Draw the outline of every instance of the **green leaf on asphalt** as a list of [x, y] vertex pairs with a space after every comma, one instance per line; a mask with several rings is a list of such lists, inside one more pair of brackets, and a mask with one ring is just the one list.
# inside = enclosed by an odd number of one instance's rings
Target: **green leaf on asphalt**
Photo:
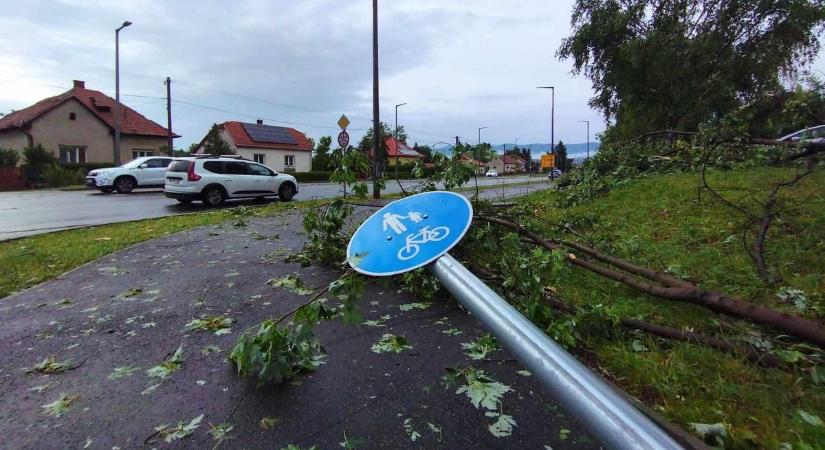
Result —
[[448, 369], [448, 374], [444, 377], [445, 383], [449, 386], [456, 384], [463, 377], [466, 384], [462, 385], [456, 390], [456, 394], [465, 394], [476, 408], [482, 407], [488, 410], [495, 411], [500, 409], [500, 405], [501, 397], [512, 389], [508, 386], [496, 381], [486, 374], [483, 370], [470, 367], [455, 369]]
[[43, 413], [49, 415], [53, 417], [58, 417], [62, 415], [79, 397], [78, 395], [68, 395], [62, 392], [56, 401], [43, 405], [42, 404]]
[[498, 438], [511, 436], [513, 427], [517, 425], [516, 422], [512, 416], [496, 412], [488, 411], [485, 415], [488, 417], [498, 417], [497, 421], [487, 426], [492, 435]]
[[488, 333], [469, 343], [462, 343], [461, 345], [465, 350], [465, 352], [471, 359], [478, 360], [485, 358], [488, 353], [501, 349], [495, 337]]
[[216, 442], [214, 448], [216, 448], [222, 443], [226, 440], [234, 438], [228, 434], [233, 430], [234, 426], [232, 424], [224, 422], [217, 425], [210, 424], [210, 428], [209, 433]]
[[420, 309], [422, 310], [427, 308], [432, 304], [428, 302], [418, 302], [416, 303], [411, 303], [399, 305], [399, 309], [402, 311], [410, 311], [414, 309]]
[[391, 334], [384, 334], [378, 342], [371, 347], [372, 352], [377, 353], [384, 353], [391, 352], [400, 353], [401, 351], [414, 348], [408, 344], [404, 336], [398, 336]]
[[71, 370], [71, 360], [61, 362], [57, 361], [53, 355], [49, 355], [44, 360], [30, 368], [25, 369], [26, 373], [34, 373], [34, 372], [46, 374], [56, 374]]
[[266, 430], [271, 429], [279, 420], [278, 418], [270, 416], [265, 416], [260, 420], [259, 425], [262, 428]]
[[146, 374], [150, 377], [157, 378], [166, 378], [172, 373], [178, 370], [184, 361], [182, 355], [182, 343], [175, 352], [167, 359], [158, 365], [146, 370]]
[[114, 368], [112, 373], [107, 376], [107, 379], [112, 380], [118, 379], [124, 377], [128, 377], [132, 375], [136, 371], [140, 369], [139, 367], [135, 366], [126, 366]]
[[274, 278], [267, 281], [267, 283], [274, 287], [281, 287], [293, 293], [300, 295], [309, 295], [313, 293], [313, 289], [305, 287], [302, 281], [296, 276], [292, 275], [288, 275], [280, 278]]
[[213, 332], [217, 335], [221, 335], [231, 333], [231, 326], [234, 321], [231, 317], [202, 315], [200, 318], [194, 319], [185, 324], [186, 329], [190, 331], [206, 331]]
[[403, 425], [406, 434], [407, 434], [411, 441], [415, 442], [419, 438], [421, 437], [420, 433], [413, 429], [412, 423], [410, 418], [405, 418]]
[[462, 331], [455, 328], [451, 328], [449, 329], [443, 330], [441, 331], [444, 335], [445, 334], [452, 336], [456, 336], [462, 334]]
[[181, 439], [190, 435], [199, 427], [204, 415], [202, 414], [189, 421], [189, 423], [185, 424], [181, 420], [176, 427], [169, 427], [166, 423], [155, 428], [155, 431], [162, 437], [165, 442], [170, 443], [176, 440]]

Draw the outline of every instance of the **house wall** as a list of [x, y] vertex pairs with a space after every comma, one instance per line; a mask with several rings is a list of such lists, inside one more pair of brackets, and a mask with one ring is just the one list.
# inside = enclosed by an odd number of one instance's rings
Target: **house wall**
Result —
[[[398, 156], [398, 164], [401, 165], [413, 163], [420, 158], [414, 157]], [[396, 163], [396, 157], [392, 156], [387, 158], [387, 165], [390, 167], [394, 167]]]
[[0, 133], [0, 148], [5, 149], [12, 149], [17, 151], [21, 154], [17, 165], [23, 164], [25, 162], [23, 158], [22, 151], [28, 144], [28, 135], [22, 131], [18, 130], [12, 130]]
[[[113, 162], [113, 131], [103, 122], [77, 100], [71, 99], [34, 120], [29, 131], [35, 144], [40, 144], [58, 158], [60, 145], [79, 146], [86, 147], [86, 162], [97, 163]], [[132, 160], [132, 150], [152, 151], [154, 155], [159, 155], [161, 146], [165, 146], [168, 142], [166, 137], [131, 135], [121, 134], [120, 155], [121, 163]], [[75, 113], [75, 120], [69, 120], [70, 113]]]
[[308, 172], [311, 168], [311, 152], [307, 151], [283, 150], [257, 148], [237, 147], [234, 153], [245, 158], [254, 161], [254, 154], [265, 154], [264, 165], [278, 172], [284, 172], [285, 167], [284, 162], [284, 156], [289, 155], [294, 155], [294, 165], [293, 167], [296, 172]]
[[487, 167], [490, 168], [494, 169], [497, 173], [502, 174], [506, 171], [505, 170], [503, 162], [501, 158], [496, 158], [491, 160], [487, 163]]

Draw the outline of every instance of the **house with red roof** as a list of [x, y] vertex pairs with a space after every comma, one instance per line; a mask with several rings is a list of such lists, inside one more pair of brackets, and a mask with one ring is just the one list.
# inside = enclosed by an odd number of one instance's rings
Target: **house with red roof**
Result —
[[[387, 166], [393, 167], [397, 164], [401, 165], [413, 163], [418, 159], [422, 158], [422, 155], [410, 147], [405, 142], [397, 140], [395, 137], [390, 136], [385, 138], [385, 143], [387, 154]], [[370, 150], [370, 155], [372, 155], [372, 150]]]
[[[302, 133], [294, 128], [268, 125], [263, 124], [263, 120], [259, 119], [254, 124], [245, 122], [229, 121], [218, 125], [220, 136], [230, 147], [235, 154], [265, 165], [278, 172], [310, 172], [313, 146], [309, 139]], [[199, 154], [204, 153], [204, 147], [205, 135], [194, 153]]]
[[526, 170], [526, 162], [520, 157], [513, 155], [501, 155], [487, 162], [488, 169], [489, 168], [495, 169], [499, 174], [522, 172]]
[[[39, 144], [56, 156], [61, 163], [100, 163], [113, 162], [114, 136], [114, 110], [115, 100], [99, 91], [85, 88], [85, 81], [75, 80], [73, 88], [59, 95], [42, 100], [29, 107], [11, 113], [0, 118], [0, 148], [20, 150], [26, 147]], [[162, 154], [167, 144], [169, 130], [121, 103], [121, 135], [120, 160], [125, 162], [138, 157]]]

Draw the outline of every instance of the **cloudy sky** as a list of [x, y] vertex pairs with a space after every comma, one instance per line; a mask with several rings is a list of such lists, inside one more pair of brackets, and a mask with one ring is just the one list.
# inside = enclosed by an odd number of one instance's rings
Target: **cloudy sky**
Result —
[[[261, 117], [271, 124], [292, 126], [315, 138], [337, 132], [336, 120], [343, 112], [353, 121], [349, 128], [356, 142], [372, 122], [371, 1], [309, 0], [164, 1], [156, 0], [57, 0], [7, 2], [0, 17], [0, 111], [23, 108], [42, 98], [65, 91], [74, 79], [86, 80], [86, 86], [114, 96], [114, 31], [125, 19], [135, 23], [121, 32], [121, 101], [161, 124], [166, 123], [164, 78], [172, 77], [173, 129], [184, 137], [175, 141], [178, 148], [200, 140], [212, 123], [230, 120], [252, 121]], [[393, 125], [395, 103], [409, 103], [399, 109], [399, 123], [406, 126], [411, 141], [426, 144], [453, 140], [453, 135], [475, 143], [478, 127], [486, 126], [481, 139], [496, 144], [550, 142], [550, 91], [535, 89], [540, 85], [556, 85], [555, 139], [571, 143], [585, 142], [585, 120], [591, 120], [591, 137], [605, 128], [601, 116], [586, 105], [591, 92], [588, 80], [570, 75], [571, 63], [558, 61], [554, 56], [562, 38], [568, 35], [572, 0], [458, 0], [381, 0], [379, 22], [381, 105], [381, 119]]]

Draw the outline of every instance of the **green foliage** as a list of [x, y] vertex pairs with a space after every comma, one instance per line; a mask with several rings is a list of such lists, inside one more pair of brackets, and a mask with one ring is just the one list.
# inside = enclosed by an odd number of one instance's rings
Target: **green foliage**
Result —
[[20, 159], [20, 154], [16, 150], [12, 149], [6, 149], [0, 148], [0, 167], [15, 167], [18, 163]]
[[332, 138], [331, 136], [321, 136], [312, 156], [311, 167], [312, 171], [328, 171], [333, 168], [332, 165], [332, 161], [330, 153]]
[[43, 168], [42, 175], [43, 180], [48, 187], [62, 187], [83, 184], [85, 181], [85, 173], [79, 169], [73, 170], [67, 169], [58, 165], [50, 165]]
[[404, 289], [418, 299], [429, 300], [433, 298], [440, 290], [440, 284], [435, 276], [425, 268], [420, 268], [412, 271], [406, 272], [398, 276]]
[[175, 372], [181, 367], [184, 361], [183, 355], [182, 343], [171, 356], [158, 365], [152, 367], [145, 372], [150, 377], [163, 379]]
[[176, 426], [172, 427], [167, 424], [161, 425], [155, 428], [156, 433], [167, 443], [171, 443], [174, 441], [190, 436], [200, 425], [204, 416], [203, 413], [187, 423], [180, 421]]
[[267, 281], [268, 284], [274, 287], [281, 287], [293, 293], [300, 295], [309, 295], [313, 293], [313, 289], [305, 287], [303, 281], [295, 275], [287, 275], [276, 279], [274, 278]]
[[344, 227], [352, 213], [352, 207], [348, 205], [339, 199], [320, 207], [309, 210], [304, 214], [303, 225], [304, 233], [307, 239], [301, 253], [290, 257], [306, 265], [313, 262], [325, 264], [340, 264], [346, 259], [346, 246], [349, 239], [349, 234], [344, 232]]
[[469, 343], [462, 343], [461, 345], [468, 357], [475, 360], [480, 360], [486, 358], [487, 355], [492, 352], [501, 349], [495, 337], [488, 333]]
[[[447, 156], [441, 153], [434, 153], [432, 159], [432, 171], [425, 180], [424, 187], [425, 190], [435, 190], [441, 188], [449, 191], [460, 187], [467, 183], [475, 174], [475, 168], [467, 162], [467, 158], [472, 158], [467, 150], [460, 146], [453, 149], [452, 156]], [[425, 174], [423, 164], [418, 160], [412, 174], [416, 177], [420, 177]]]
[[264, 320], [254, 334], [244, 333], [231, 351], [229, 359], [235, 367], [240, 377], [255, 377], [258, 387], [280, 383], [304, 372], [313, 371], [324, 362], [325, 352], [314, 334], [310, 325], [292, 322], [282, 325], [277, 324], [272, 320]]
[[318, 171], [313, 169], [313, 171], [309, 172], [296, 172], [292, 174], [296, 179], [299, 183], [306, 182], [325, 182], [329, 180], [333, 172], [329, 170]]
[[79, 395], [68, 395], [62, 392], [55, 401], [44, 405], [42, 405], [43, 413], [53, 417], [59, 417], [75, 402], [79, 399]]
[[185, 325], [187, 330], [214, 332], [215, 335], [231, 334], [231, 326], [234, 321], [231, 317], [217, 316], [203, 315], [199, 318], [193, 319]]
[[565, 144], [560, 140], [557, 145], [554, 146], [556, 157], [556, 167], [560, 170], [565, 173], [569, 170], [568, 163], [567, 154], [567, 150]]
[[234, 154], [229, 144], [222, 138], [221, 134], [222, 128], [217, 124], [213, 124], [209, 131], [203, 140], [203, 154], [223, 155]]
[[358, 307], [358, 302], [362, 299], [365, 285], [365, 277], [359, 274], [350, 272], [346, 274], [329, 285], [329, 293], [340, 302], [337, 308], [342, 319], [345, 323], [354, 325], [363, 322], [363, 317]]
[[329, 179], [330, 182], [344, 185], [345, 197], [348, 191], [360, 198], [365, 197], [368, 190], [367, 185], [359, 180], [359, 176], [369, 173], [371, 166], [367, 154], [360, 151], [355, 151], [351, 148], [346, 149], [336, 148], [333, 152], [331, 157], [334, 170]]
[[736, 2], [706, 2], [689, 7], [682, 2], [655, 2], [651, 0], [636, 2], [590, 1], [578, 0], [572, 14], [573, 33], [563, 41], [556, 55], [564, 59], [573, 59], [574, 73], [583, 73], [591, 80], [595, 94], [589, 104], [602, 111], [607, 120], [615, 120], [619, 135], [629, 139], [650, 130], [676, 129], [691, 130], [712, 117], [722, 116], [762, 93], [773, 91], [780, 86], [780, 75], [792, 73], [813, 60], [819, 47], [818, 31], [825, 20], [825, 6], [821, 0], [796, 1], [784, 0], [752, 0]]
[[30, 368], [25, 369], [26, 373], [32, 373], [55, 374], [67, 371], [71, 369], [71, 361], [69, 360], [63, 362], [57, 361], [53, 355], [49, 355], [44, 360]]
[[372, 352], [377, 353], [385, 353], [390, 352], [399, 353], [405, 350], [414, 348], [409, 344], [404, 336], [398, 336], [391, 334], [383, 334], [379, 341], [371, 347]]

